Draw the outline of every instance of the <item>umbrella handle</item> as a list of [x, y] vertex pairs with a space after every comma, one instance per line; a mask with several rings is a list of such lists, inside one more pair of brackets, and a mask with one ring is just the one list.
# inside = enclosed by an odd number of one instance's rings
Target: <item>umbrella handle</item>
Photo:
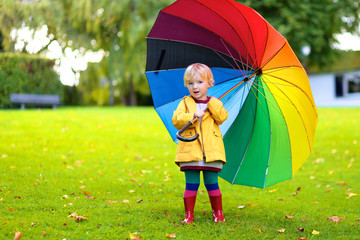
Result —
[[196, 132], [195, 136], [188, 138], [182, 137], [181, 134], [187, 129], [194, 124], [194, 122], [198, 119], [196, 118], [195, 118], [191, 121], [190, 121], [182, 128], [176, 133], [176, 137], [180, 140], [186, 142], [191, 142], [196, 140], [199, 136], [198, 132], [197, 134]]

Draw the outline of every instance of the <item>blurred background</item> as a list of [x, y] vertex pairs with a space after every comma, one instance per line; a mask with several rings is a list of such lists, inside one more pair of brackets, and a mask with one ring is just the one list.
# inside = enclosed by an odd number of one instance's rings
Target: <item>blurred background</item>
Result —
[[[0, 0], [0, 108], [13, 108], [8, 95], [15, 93], [55, 94], [60, 96], [63, 105], [90, 105], [105, 106], [119, 105], [124, 106], [153, 105], [148, 84], [144, 72], [146, 60], [146, 38], [160, 10], [173, 2], [172, 0]], [[256, 1], [244, 0], [239, 2], [254, 8], [287, 39], [308, 73], [316, 104], [320, 106], [360, 106], [360, 17], [359, 0], [262, 0]]]

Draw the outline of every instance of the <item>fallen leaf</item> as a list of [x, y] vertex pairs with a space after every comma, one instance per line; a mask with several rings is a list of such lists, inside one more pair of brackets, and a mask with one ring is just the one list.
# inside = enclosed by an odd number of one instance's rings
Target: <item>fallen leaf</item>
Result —
[[360, 221], [360, 219], [356, 219], [355, 221]]
[[298, 228], [298, 232], [304, 232], [304, 228]]
[[338, 185], [341, 186], [347, 185], [347, 183], [343, 182], [338, 182]]
[[337, 223], [344, 220], [345, 218], [345, 216], [341, 218], [337, 217], [339, 216], [334, 216], [332, 217], [327, 217], [328, 220], [333, 222]]
[[278, 230], [276, 230], [280, 233], [284, 233], [285, 231], [285, 229], [283, 228]]
[[21, 197], [19, 196], [14, 196], [15, 199], [21, 199]]
[[169, 215], [169, 212], [168, 214], [166, 210], [164, 210], [165, 215], [170, 218], [172, 217]]
[[129, 203], [131, 201], [127, 200], [123, 200], [123, 203]]
[[143, 198], [139, 199], [135, 202], [138, 203], [139, 203], [143, 201]]
[[261, 229], [254, 227], [254, 229], [258, 230], [261, 235], [262, 233]]
[[44, 236], [46, 236], [46, 234], [44, 230], [42, 232], [43, 237]]
[[172, 234], [166, 234], [166, 237], [169, 238], [176, 238], [176, 237], [175, 233], [170, 233]]
[[314, 163], [319, 164], [317, 163], [321, 163], [325, 161], [324, 158], [319, 158], [315, 160]]
[[240, 209], [242, 209], [246, 207], [242, 205], [241, 205], [237, 207]]
[[315, 230], [313, 230], [311, 234], [314, 235], [319, 235], [321, 233]]
[[22, 232], [19, 231], [15, 233], [15, 235], [14, 240], [19, 240], [22, 236]]
[[81, 189], [84, 189], [86, 187], [83, 185], [78, 187]]
[[12, 208], [7, 209], [10, 211], [16, 211], [16, 209]]
[[291, 215], [290, 215], [285, 215], [286, 220], [287, 219], [291, 219], [295, 217]]
[[349, 199], [355, 196], [358, 196], [358, 194], [354, 193], [347, 193], [345, 194], [350, 195], [345, 199]]
[[90, 195], [90, 192], [88, 191], [84, 191], [82, 192], [86, 195]]
[[88, 219], [88, 216], [75, 216], [75, 221], [77, 222], [82, 221]]
[[303, 219], [300, 220], [302, 221], [308, 221], [308, 219], [307, 218], [303, 218]]
[[254, 204], [250, 202], [245, 203], [249, 206], [256, 206], [258, 204]]
[[131, 240], [141, 240], [141, 237], [140, 237], [135, 236], [139, 233], [136, 232], [134, 233], [130, 233], [129, 231], [130, 239]]
[[116, 201], [106, 200], [107, 203], [118, 203], [118, 201]]
[[268, 191], [271, 193], [278, 191], [276, 190], [278, 189], [273, 189]]
[[298, 237], [298, 239], [296, 240], [307, 240], [309, 238], [303, 237]]
[[78, 214], [75, 212], [71, 214], [67, 217], [69, 218], [73, 218]]

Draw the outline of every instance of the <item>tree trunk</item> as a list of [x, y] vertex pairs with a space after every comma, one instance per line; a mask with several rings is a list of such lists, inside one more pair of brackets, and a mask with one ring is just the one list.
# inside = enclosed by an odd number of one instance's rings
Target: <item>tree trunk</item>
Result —
[[109, 106], [113, 106], [114, 104], [114, 92], [113, 79], [111, 78], [109, 78]]
[[136, 106], [137, 104], [136, 91], [135, 93], [134, 85], [132, 77], [131, 76], [129, 87], [130, 106]]

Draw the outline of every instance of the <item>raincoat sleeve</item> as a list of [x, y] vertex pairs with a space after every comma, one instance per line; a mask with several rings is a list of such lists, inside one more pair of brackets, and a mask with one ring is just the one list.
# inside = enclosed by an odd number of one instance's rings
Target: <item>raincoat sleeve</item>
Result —
[[221, 101], [214, 97], [212, 97], [212, 98], [208, 103], [208, 109], [212, 117], [218, 125], [222, 124], [227, 118], [228, 117], [228, 113], [223, 106], [223, 104]]
[[177, 108], [174, 112], [173, 115], [172, 122], [175, 127], [175, 128], [180, 129], [186, 125], [189, 121], [193, 120], [194, 116], [194, 113], [187, 113], [185, 103], [183, 99], [179, 104]]

